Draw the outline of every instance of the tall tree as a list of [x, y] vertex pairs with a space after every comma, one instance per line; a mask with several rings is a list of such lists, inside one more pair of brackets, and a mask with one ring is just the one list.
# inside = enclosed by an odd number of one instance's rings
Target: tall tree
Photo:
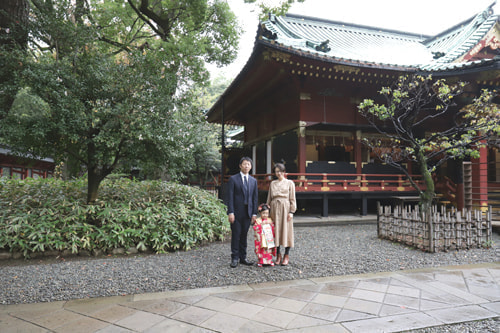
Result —
[[203, 85], [207, 82], [208, 74], [204, 67], [205, 62], [226, 64], [234, 60], [239, 30], [235, 18], [225, 1], [189, 0], [181, 2], [165, 0], [127, 0], [32, 0], [30, 16], [30, 58], [24, 66], [22, 84], [8, 116], [0, 124], [0, 133], [11, 145], [21, 151], [28, 151], [41, 156], [54, 156], [61, 161], [70, 156], [76, 166], [84, 166], [88, 179], [88, 203], [97, 200], [100, 182], [123, 163], [138, 160], [164, 167], [170, 178], [177, 179], [187, 163], [193, 163], [189, 147], [197, 144], [196, 137], [189, 134], [189, 126], [186, 119], [194, 115], [187, 106], [191, 104], [191, 87], [196, 84]]

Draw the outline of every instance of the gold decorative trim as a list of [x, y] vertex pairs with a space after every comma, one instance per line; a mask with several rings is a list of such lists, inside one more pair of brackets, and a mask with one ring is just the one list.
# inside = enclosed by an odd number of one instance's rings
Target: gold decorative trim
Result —
[[286, 62], [290, 62], [291, 55], [283, 52], [272, 50], [267, 50], [262, 53], [264, 57], [265, 60], [269, 60], [273, 59], [277, 61], [281, 61], [285, 63]]
[[353, 74], [351, 73], [357, 74], [360, 72], [360, 68], [350, 67], [352, 66], [340, 65], [335, 65], [334, 68], [336, 71], [340, 71], [344, 73]]

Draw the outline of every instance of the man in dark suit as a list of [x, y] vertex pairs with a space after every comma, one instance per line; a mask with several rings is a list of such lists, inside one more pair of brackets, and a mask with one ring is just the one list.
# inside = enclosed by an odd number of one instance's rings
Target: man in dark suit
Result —
[[255, 178], [249, 175], [252, 165], [252, 160], [248, 157], [242, 157], [239, 164], [240, 169], [240, 173], [231, 176], [228, 183], [228, 196], [227, 200], [228, 214], [228, 219], [231, 225], [232, 236], [231, 241], [231, 262], [230, 267], [235, 268], [240, 263], [247, 265], [254, 264], [246, 258], [247, 248], [247, 236], [250, 224], [254, 222], [257, 216], [258, 200], [258, 193], [257, 182]]

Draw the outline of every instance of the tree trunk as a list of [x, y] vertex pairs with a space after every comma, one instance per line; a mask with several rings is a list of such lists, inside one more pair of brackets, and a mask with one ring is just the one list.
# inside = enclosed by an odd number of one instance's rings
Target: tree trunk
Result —
[[27, 25], [29, 9], [29, 2], [26, 0], [0, 0], [0, 33], [5, 37], [13, 37], [11, 38], [1, 39], [0, 43], [7, 44], [16, 44], [25, 49], [27, 42], [28, 32]]
[[[98, 197], [98, 191], [100, 184], [104, 178], [98, 171], [97, 167], [93, 167], [88, 169], [88, 173], [87, 178], [88, 182], [87, 189], [87, 205], [94, 205]], [[95, 214], [88, 213], [86, 217], [87, 223], [96, 226], [100, 226], [101, 224], [100, 220], [96, 218]]]
[[110, 173], [110, 171], [106, 173], [103, 168], [99, 166], [96, 157], [96, 149], [94, 144], [91, 141], [87, 146], [87, 162], [88, 160], [87, 169], [88, 167], [87, 174], [88, 185], [87, 190], [87, 204], [94, 204], [98, 197], [98, 191], [100, 184], [105, 177]]
[[421, 219], [428, 224], [429, 234], [429, 248], [430, 252], [435, 252], [434, 239], [434, 231], [432, 219], [432, 203], [435, 196], [435, 185], [433, 180], [432, 175], [427, 166], [427, 161], [423, 152], [418, 150], [417, 154], [417, 158], [419, 165], [421, 174], [423, 178], [426, 187], [425, 191], [421, 192], [420, 193], [421, 200], [420, 204], [421, 208]]
[[14, 100], [17, 90], [16, 73], [22, 70], [22, 66], [23, 60], [20, 58], [19, 53], [13, 52], [16, 48], [21, 50], [25, 50], [27, 45], [28, 35], [28, 29], [27, 25], [29, 9], [29, 4], [27, 0], [0, 0], [0, 80], [2, 93], [0, 99], [0, 119], [7, 114]]
[[100, 184], [102, 180], [101, 176], [97, 171], [96, 173], [95, 168], [90, 168], [89, 167], [87, 179], [88, 177], [87, 199], [87, 204], [94, 204], [98, 197], [98, 191]]
[[[111, 167], [106, 168], [106, 167], [101, 166], [96, 155], [96, 149], [94, 144], [91, 141], [87, 146], [87, 179], [88, 183], [87, 186], [87, 205], [91, 205], [95, 204], [98, 197], [98, 193], [99, 187], [101, 183], [112, 171]], [[98, 226], [101, 222], [93, 216], [89, 215], [87, 217], [87, 223]]]

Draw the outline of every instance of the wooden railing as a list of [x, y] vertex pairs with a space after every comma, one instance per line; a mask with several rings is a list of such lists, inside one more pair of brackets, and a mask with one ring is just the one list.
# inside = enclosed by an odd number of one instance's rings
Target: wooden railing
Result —
[[[336, 192], [341, 191], [348, 192], [367, 191], [371, 192], [386, 191], [402, 192], [416, 191], [406, 176], [401, 174], [338, 174], [316, 173], [288, 173], [287, 178], [293, 180], [296, 188], [296, 192]], [[274, 178], [272, 174], [257, 174], [253, 176], [257, 179], [259, 190], [267, 191], [270, 183]], [[422, 188], [425, 188], [421, 175], [412, 175], [412, 179]]]
[[433, 174], [433, 178], [435, 186], [435, 190], [439, 195], [443, 199], [455, 205], [457, 204], [457, 196], [456, 198], [457, 190], [457, 185], [449, 178], [445, 176], [441, 177], [434, 176]]

